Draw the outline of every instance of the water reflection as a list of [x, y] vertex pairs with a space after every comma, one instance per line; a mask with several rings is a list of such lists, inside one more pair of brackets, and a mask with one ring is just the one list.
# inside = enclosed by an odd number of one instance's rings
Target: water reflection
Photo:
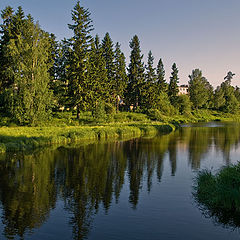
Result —
[[53, 153], [48, 151], [43, 154], [37, 154], [29, 155], [17, 154], [19, 155], [12, 154], [5, 157], [7, 158], [0, 160], [0, 198], [3, 208], [3, 213], [2, 220], [5, 227], [4, 230], [4, 235], [11, 240], [14, 235], [16, 235], [23, 237], [25, 232], [40, 226], [45, 222], [51, 210], [55, 207], [57, 193], [56, 188], [56, 184], [54, 180], [54, 174], [55, 165], [53, 159]]
[[230, 126], [210, 127], [199, 127], [183, 128], [171, 134], [157, 137], [153, 139], [136, 139], [125, 142], [104, 143], [83, 145], [76, 148], [66, 148], [62, 147], [55, 150], [48, 149], [32, 154], [24, 154], [20, 153], [1, 156], [0, 165], [0, 200], [3, 208], [2, 221], [4, 228], [4, 236], [8, 239], [13, 239], [16, 235], [22, 238], [47, 221], [51, 210], [55, 208], [58, 199], [64, 199], [64, 210], [68, 212], [71, 217], [69, 224], [72, 229], [72, 239], [86, 239], [91, 228], [94, 217], [102, 205], [107, 215], [111, 207], [113, 201], [118, 202], [124, 184], [129, 183], [129, 202], [133, 209], [137, 209], [140, 192], [145, 182], [150, 193], [154, 181], [153, 176], [157, 175], [157, 180], [161, 182], [164, 167], [165, 159], [169, 159], [171, 170], [170, 175], [174, 176], [178, 168], [178, 155], [180, 151], [186, 154], [192, 169], [199, 169], [206, 154], [214, 147], [223, 154], [226, 163], [230, 164], [230, 150], [239, 146], [240, 136], [240, 125], [228, 125]]

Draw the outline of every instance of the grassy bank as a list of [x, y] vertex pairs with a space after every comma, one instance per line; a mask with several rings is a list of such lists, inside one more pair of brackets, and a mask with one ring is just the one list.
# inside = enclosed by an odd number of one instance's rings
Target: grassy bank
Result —
[[8, 118], [0, 118], [0, 125], [2, 126], [0, 129], [0, 152], [19, 150], [28, 150], [54, 144], [62, 145], [79, 142], [87, 140], [95, 140], [129, 138], [144, 136], [153, 136], [159, 133], [167, 133], [172, 131], [175, 127], [182, 123], [206, 122], [213, 121], [240, 121], [240, 114], [225, 114], [221, 112], [206, 110], [197, 110], [188, 115], [183, 115], [165, 116], [158, 112], [152, 112], [149, 114], [122, 112], [111, 115], [106, 115], [106, 119], [102, 121], [96, 121], [89, 112], [82, 113], [80, 120], [76, 120], [76, 117], [71, 115], [71, 113], [57, 113], [55, 117], [37, 127], [18, 126], [10, 121]]
[[106, 126], [102, 125], [96, 126], [84, 126], [52, 127], [4, 127], [0, 128], [0, 152], [12, 151], [19, 150], [30, 150], [38, 147], [42, 147], [54, 144], [62, 145], [84, 141], [89, 140], [116, 139], [120, 139], [150, 135], [154, 136], [158, 133], [169, 133], [174, 129], [174, 125], [168, 124], [159, 123], [153, 122], [155, 123], [143, 123], [121, 124], [110, 125]]
[[198, 109], [200, 110], [195, 110], [188, 114], [180, 115], [167, 116], [163, 115], [158, 112], [153, 112], [150, 116], [151, 119], [167, 123], [177, 124], [186, 123], [208, 122], [213, 121], [220, 121], [224, 122], [229, 121], [240, 122], [240, 112], [235, 114], [227, 113], [212, 110]]
[[217, 174], [213, 174], [207, 170], [200, 172], [196, 180], [195, 191], [195, 196], [202, 209], [210, 215], [215, 216], [218, 221], [225, 224], [229, 224], [233, 223], [239, 225], [240, 223], [239, 219], [240, 213], [240, 162], [239, 164], [226, 167], [220, 170]]

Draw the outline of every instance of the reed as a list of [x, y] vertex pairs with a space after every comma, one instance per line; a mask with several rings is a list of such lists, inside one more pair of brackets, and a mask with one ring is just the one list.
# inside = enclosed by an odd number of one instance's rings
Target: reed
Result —
[[199, 203], [204, 207], [212, 212], [229, 212], [236, 213], [240, 214], [240, 162], [239, 164], [226, 167], [222, 169], [216, 174], [214, 175], [208, 170], [201, 171], [198, 175], [196, 179], [195, 192], [195, 196]]

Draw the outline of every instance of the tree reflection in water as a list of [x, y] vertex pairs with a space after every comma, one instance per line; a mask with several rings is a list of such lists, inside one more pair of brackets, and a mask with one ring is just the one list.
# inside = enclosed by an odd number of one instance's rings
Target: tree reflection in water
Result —
[[[72, 228], [72, 239], [83, 239], [87, 238], [95, 216], [102, 205], [106, 214], [110, 211], [111, 205], [114, 200], [118, 203], [123, 185], [129, 182], [129, 202], [133, 209], [137, 208], [140, 193], [146, 178], [147, 192], [151, 191], [154, 175], [160, 183], [162, 178], [164, 161], [168, 155], [170, 163], [172, 176], [176, 175], [177, 169], [178, 151], [182, 149], [188, 152], [190, 166], [194, 169], [200, 168], [201, 161], [213, 145], [224, 154], [226, 162], [230, 163], [229, 153], [232, 148], [239, 145], [240, 131], [239, 126], [232, 126], [227, 127], [205, 128], [194, 127], [181, 129], [171, 134], [148, 139], [136, 139], [124, 142], [120, 141], [109, 143], [88, 144], [72, 148], [61, 147], [55, 150], [47, 149], [31, 154], [25, 154], [19, 153], [2, 155], [0, 162], [0, 200], [3, 208], [2, 219], [4, 227], [4, 236], [8, 239], [13, 239], [15, 235], [21, 237], [39, 227], [47, 220], [59, 197], [64, 200], [65, 209], [71, 216], [69, 223]], [[225, 223], [227, 218], [218, 215], [218, 219]]]

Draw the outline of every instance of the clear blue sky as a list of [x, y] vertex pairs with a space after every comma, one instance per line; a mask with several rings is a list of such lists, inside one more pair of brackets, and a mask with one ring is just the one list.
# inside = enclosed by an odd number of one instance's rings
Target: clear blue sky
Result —
[[[194, 68], [200, 68], [205, 76], [212, 85], [217, 86], [222, 82], [225, 75], [230, 70], [236, 74], [232, 84], [235, 85], [240, 85], [240, 7], [240, 0], [83, 0], [79, 2], [86, 8], [89, 8], [95, 29], [94, 34], [98, 33], [102, 38], [107, 31], [115, 42], [119, 41], [128, 60], [130, 51], [129, 46], [129, 42], [133, 35], [137, 34], [140, 39], [142, 52], [146, 62], [146, 57], [149, 50], [152, 50], [156, 64], [160, 57], [163, 59], [168, 79], [171, 71], [171, 66], [175, 61], [179, 69], [180, 83], [187, 83], [189, 75]], [[68, 28], [66, 24], [71, 23], [71, 11], [77, 1], [69, 0], [0, 0], [0, 10], [9, 5], [15, 8], [21, 4], [26, 14], [30, 13], [40, 24], [44, 30], [54, 33], [60, 39], [66, 37], [70, 37], [72, 33]]]

